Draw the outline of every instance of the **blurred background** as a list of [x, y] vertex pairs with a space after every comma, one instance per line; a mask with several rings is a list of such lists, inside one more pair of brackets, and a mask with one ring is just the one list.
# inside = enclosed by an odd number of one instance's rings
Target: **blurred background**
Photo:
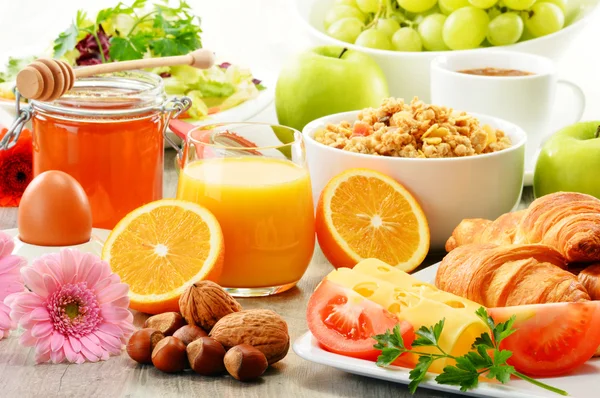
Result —
[[[291, 54], [309, 44], [295, 17], [294, 6], [297, 0], [188, 0], [189, 4], [202, 19], [202, 39], [204, 47], [212, 49], [221, 56], [249, 67], [256, 71], [257, 77], [274, 81], [281, 64]], [[2, 9], [0, 13], [0, 62], [3, 66], [10, 55], [21, 56], [38, 52], [47, 48], [60, 32], [66, 29], [75, 16], [78, 9], [83, 9], [92, 14], [102, 8], [114, 6], [119, 0], [63, 0], [59, 1], [36, 0], [2, 0]], [[587, 98], [587, 105], [583, 120], [600, 119], [600, 53], [597, 48], [600, 35], [600, 11], [596, 11], [580, 36], [576, 38], [558, 65], [560, 77], [568, 78], [583, 88]], [[252, 119], [273, 122], [276, 118], [273, 105]], [[557, 99], [560, 110], [570, 107], [568, 101], [561, 103], [561, 92], [559, 88]]]

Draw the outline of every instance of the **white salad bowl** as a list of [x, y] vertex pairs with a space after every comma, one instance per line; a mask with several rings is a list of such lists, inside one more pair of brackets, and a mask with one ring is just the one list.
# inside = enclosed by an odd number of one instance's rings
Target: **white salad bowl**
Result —
[[[323, 23], [326, 12], [331, 8], [334, 0], [296, 0], [296, 14], [311, 43], [316, 46], [327, 45], [333, 45], [342, 46], [369, 54], [379, 64], [387, 78], [391, 96], [407, 99], [417, 96], [426, 102], [430, 102], [430, 62], [436, 57], [444, 53], [440, 51], [402, 52], [373, 49], [358, 46], [335, 39], [326, 34]], [[590, 18], [600, 0], [570, 0], [566, 18], [566, 27], [556, 33], [507, 46], [495, 47], [493, 49], [520, 51], [548, 57], [556, 61], [565, 53], [567, 48], [576, 38]], [[477, 52], [481, 49], [461, 50], [461, 52]]]
[[421, 205], [429, 223], [432, 251], [442, 250], [453, 230], [464, 218], [477, 218], [494, 219], [502, 214], [513, 210], [518, 206], [522, 190], [526, 134], [520, 127], [498, 118], [472, 113], [482, 123], [504, 131], [512, 142], [511, 147], [497, 152], [460, 158], [438, 158], [432, 159], [377, 156], [350, 152], [324, 145], [314, 139], [315, 132], [323, 128], [330, 123], [335, 124], [345, 120], [352, 123], [357, 119], [358, 111], [353, 111], [323, 117], [308, 124], [303, 131], [306, 149], [307, 162], [311, 177], [313, 198], [316, 205], [322, 191], [329, 180], [343, 171], [354, 168], [366, 168], [381, 172], [397, 180], [411, 192]]

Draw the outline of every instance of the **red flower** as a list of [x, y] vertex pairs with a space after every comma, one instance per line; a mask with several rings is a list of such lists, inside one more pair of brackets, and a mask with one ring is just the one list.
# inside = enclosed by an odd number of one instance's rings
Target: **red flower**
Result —
[[[32, 138], [29, 130], [24, 129], [16, 145], [8, 150], [0, 150], [0, 207], [15, 207], [19, 205], [21, 197], [25, 189], [33, 177], [32, 154]], [[5, 128], [0, 131], [0, 139], [6, 134], [7, 129]]]

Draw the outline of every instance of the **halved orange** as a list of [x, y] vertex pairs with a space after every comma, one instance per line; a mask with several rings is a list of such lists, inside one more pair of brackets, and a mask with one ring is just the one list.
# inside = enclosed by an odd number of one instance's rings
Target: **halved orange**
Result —
[[173, 199], [166, 199], [149, 203], [131, 212], [118, 223], [109, 236], [103, 247], [102, 259], [108, 262], [112, 270], [120, 277], [122, 282], [129, 285], [130, 308], [147, 313], [154, 314], [170, 311], [179, 311], [178, 300], [187, 287], [197, 281], [206, 279], [213, 280], [219, 276], [222, 268], [224, 247], [222, 231], [216, 218], [210, 211], [199, 205], [191, 202]]
[[350, 169], [331, 179], [322, 192], [318, 203], [316, 215], [316, 231], [319, 244], [326, 257], [335, 268], [344, 267], [352, 268], [360, 261], [367, 258], [376, 258], [407, 272], [411, 271], [421, 264], [429, 250], [430, 236], [427, 220], [417, 200], [398, 182], [382, 173], [366, 169]]

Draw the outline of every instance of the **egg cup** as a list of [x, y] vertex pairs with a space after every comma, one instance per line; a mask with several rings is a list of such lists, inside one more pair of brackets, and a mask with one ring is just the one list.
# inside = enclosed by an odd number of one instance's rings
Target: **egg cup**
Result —
[[76, 249], [82, 252], [91, 253], [100, 257], [101, 255], [103, 246], [106, 239], [111, 231], [104, 229], [92, 229], [91, 237], [89, 241], [82, 244], [67, 246], [42, 246], [34, 245], [21, 241], [19, 237], [19, 231], [15, 228], [2, 231], [14, 238], [15, 248], [12, 254], [24, 257], [30, 262], [44, 254], [60, 252], [62, 249], [67, 248]]

